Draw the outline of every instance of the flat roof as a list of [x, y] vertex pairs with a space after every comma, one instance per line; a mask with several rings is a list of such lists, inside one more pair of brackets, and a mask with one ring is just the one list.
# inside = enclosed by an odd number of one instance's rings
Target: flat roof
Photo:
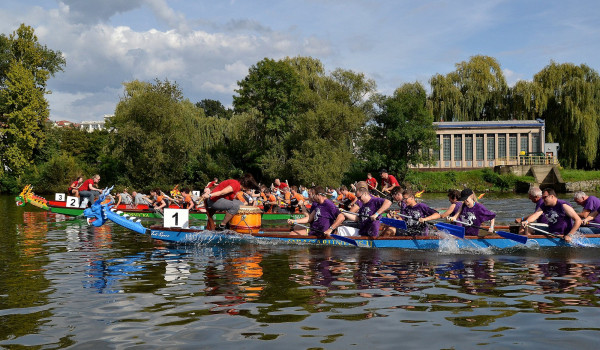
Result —
[[452, 128], [481, 128], [485, 127], [502, 128], [527, 127], [543, 127], [545, 123], [541, 120], [509, 120], [507, 121], [471, 121], [449, 122], [433, 122], [433, 124], [437, 126], [441, 129]]

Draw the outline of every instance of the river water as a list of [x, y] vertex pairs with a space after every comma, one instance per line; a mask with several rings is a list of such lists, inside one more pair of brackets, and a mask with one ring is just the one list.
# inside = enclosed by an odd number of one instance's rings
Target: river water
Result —
[[[99, 228], [88, 227], [84, 221], [47, 213], [31, 207], [17, 208], [11, 196], [0, 196], [0, 213], [3, 220], [0, 231], [0, 348], [143, 349], [214, 349], [365, 349], [420, 348], [431, 349], [506, 349], [518, 347], [532, 349], [595, 348], [600, 335], [598, 294], [600, 290], [600, 248], [520, 249], [508, 251], [454, 251], [434, 252], [338, 247], [285, 246], [263, 245], [192, 246], [185, 247], [165, 245], [112, 225]], [[521, 195], [487, 196], [481, 202], [498, 213], [498, 223], [506, 223], [533, 210], [534, 205]], [[442, 195], [425, 196], [424, 201], [437, 209], [448, 204]]]

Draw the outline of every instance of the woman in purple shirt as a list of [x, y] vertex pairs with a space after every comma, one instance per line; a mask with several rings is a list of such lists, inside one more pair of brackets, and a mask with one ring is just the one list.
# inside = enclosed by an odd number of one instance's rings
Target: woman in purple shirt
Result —
[[403, 193], [404, 200], [407, 205], [400, 211], [404, 216], [401, 218], [406, 221], [407, 229], [410, 231], [417, 231], [418, 234], [424, 235], [428, 235], [428, 226], [424, 225], [425, 221], [435, 220], [440, 218], [440, 214], [436, 211], [424, 203], [417, 203], [414, 192], [410, 190], [405, 190]]
[[476, 202], [476, 197], [474, 193], [471, 189], [464, 189], [461, 193], [459, 200], [464, 202], [461, 208], [461, 210], [456, 214], [448, 219], [451, 221], [459, 221], [467, 225], [456, 223], [461, 226], [465, 226], [465, 235], [477, 236], [479, 233], [479, 229], [472, 226], [481, 226], [482, 223], [486, 221], [490, 221], [490, 226], [488, 231], [491, 233], [494, 232], [494, 226], [496, 214], [486, 208], [481, 204]]
[[448, 193], [448, 197], [450, 204], [450, 205], [445, 212], [440, 214], [441, 219], [442, 218], [451, 217], [455, 215], [459, 212], [461, 208], [463, 203], [459, 201], [460, 195], [460, 191], [456, 190], [449, 190]]

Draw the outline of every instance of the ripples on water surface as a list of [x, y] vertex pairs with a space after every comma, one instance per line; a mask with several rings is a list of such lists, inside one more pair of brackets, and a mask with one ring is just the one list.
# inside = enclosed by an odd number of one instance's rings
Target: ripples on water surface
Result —
[[518, 346], [532, 348], [596, 347], [598, 332], [599, 248], [531, 249], [494, 252], [460, 252], [448, 253], [327, 247], [250, 245], [177, 247], [165, 246], [117, 227], [90, 228], [81, 220], [68, 220], [29, 208], [15, 208], [11, 198], [1, 197], [4, 221], [0, 234], [0, 346], [8, 348], [167, 348], [288, 348], [292, 349], [397, 348], [511, 348]]

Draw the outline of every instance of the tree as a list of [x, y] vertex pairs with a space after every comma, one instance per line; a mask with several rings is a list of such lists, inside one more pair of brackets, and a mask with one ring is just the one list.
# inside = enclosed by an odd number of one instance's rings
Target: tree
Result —
[[407, 174], [409, 165], [426, 164], [432, 160], [428, 150], [437, 148], [435, 129], [433, 125], [433, 116], [427, 107], [427, 98], [425, 90], [421, 84], [417, 82], [410, 84], [405, 84], [398, 88], [391, 97], [379, 96], [375, 99], [379, 108], [366, 128], [368, 132], [368, 137], [365, 141], [363, 148], [363, 156], [367, 161], [370, 169], [375, 169], [385, 167], [397, 175], [399, 181], [403, 181]]
[[217, 117], [221, 118], [230, 119], [233, 114], [233, 110], [224, 107], [221, 101], [208, 99], [204, 99], [196, 103], [196, 106], [202, 109], [205, 115], [211, 117]]
[[42, 145], [44, 140], [44, 124], [49, 115], [48, 104], [44, 96], [48, 92], [46, 88], [47, 80], [57, 72], [62, 70], [65, 62], [60, 52], [51, 50], [40, 44], [31, 27], [22, 25], [8, 37], [0, 34], [0, 173], [6, 170], [17, 176], [32, 162], [34, 151]]
[[547, 141], [561, 143], [561, 158], [567, 167], [591, 167], [597, 162], [600, 131], [600, 118], [600, 78], [597, 72], [584, 64], [578, 66], [571, 63], [559, 64], [552, 62], [534, 76], [534, 81], [543, 92], [539, 98], [540, 116], [546, 121]]
[[433, 113], [436, 117], [446, 121], [479, 120], [497, 120], [506, 119], [506, 112], [505, 101], [508, 89], [503, 73], [499, 64], [493, 57], [478, 55], [470, 58], [468, 62], [464, 61], [456, 64], [456, 70], [444, 76], [437, 74], [430, 79], [430, 84], [432, 88], [431, 101]]

